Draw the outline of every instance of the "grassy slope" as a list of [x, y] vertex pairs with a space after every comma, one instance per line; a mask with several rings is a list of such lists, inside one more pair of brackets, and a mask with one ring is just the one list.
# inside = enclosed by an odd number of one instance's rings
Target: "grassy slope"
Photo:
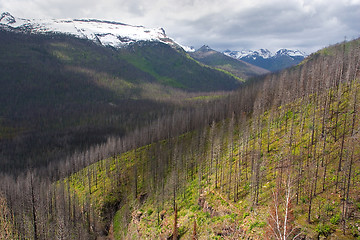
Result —
[[[360, 153], [359, 145], [354, 143], [358, 137], [359, 121], [355, 122], [355, 134], [351, 137], [349, 124], [344, 125], [344, 119], [353, 120], [353, 100], [355, 92], [358, 96], [360, 92], [359, 80], [350, 87], [343, 86], [339, 96], [328, 107], [328, 114], [325, 120], [327, 135], [325, 152], [323, 148], [324, 139], [321, 134], [324, 109], [314, 102], [315, 96], [267, 112], [258, 118], [262, 125], [258, 132], [251, 132], [250, 139], [237, 130], [241, 123], [235, 125], [234, 131], [221, 131], [229, 126], [229, 121], [217, 125], [212, 130], [208, 129], [201, 147], [194, 143], [197, 133], [189, 133], [176, 140], [177, 149], [167, 148], [168, 142], [156, 143], [142, 148], [125, 154], [120, 158], [103, 161], [88, 168], [97, 168], [98, 188], [94, 187], [94, 176], [91, 183], [92, 189], [91, 199], [96, 202], [99, 215], [106, 201], [116, 201], [116, 193], [120, 192], [122, 206], [115, 216], [111, 233], [115, 239], [121, 239], [125, 236], [131, 239], [156, 239], [160, 237], [168, 237], [172, 234], [174, 216], [172, 190], [174, 174], [177, 174], [179, 181], [186, 182], [177, 190], [178, 218], [179, 232], [183, 239], [190, 239], [195, 219], [197, 224], [197, 235], [199, 239], [215, 239], [249, 237], [262, 240], [266, 234], [273, 189], [287, 159], [291, 159], [293, 168], [289, 171], [294, 183], [299, 180], [300, 188], [298, 199], [293, 198], [294, 226], [305, 235], [314, 238], [319, 234], [332, 236], [337, 239], [349, 239], [360, 234], [357, 227], [360, 222], [360, 202], [358, 198], [360, 175], [360, 164], [358, 160], [354, 160], [350, 189], [350, 209], [352, 216], [346, 223], [346, 236], [342, 232], [341, 215], [343, 199], [343, 191], [334, 191], [342, 139], [344, 133], [344, 148], [343, 169], [340, 173], [340, 183], [344, 185], [352, 150], [356, 159]], [[182, 170], [176, 171], [174, 166], [170, 164], [165, 172], [167, 176], [162, 188], [154, 188], [156, 177], [149, 169], [154, 160], [159, 158], [159, 146], [168, 152], [163, 155], [174, 158], [178, 155], [187, 160]], [[254, 154], [260, 154], [260, 180], [259, 203], [254, 205], [253, 183], [253, 173], [250, 160]], [[83, 197], [88, 195], [87, 169], [70, 177], [73, 188]], [[315, 195], [312, 199], [312, 211], [310, 224], [306, 221], [309, 201], [308, 190], [314, 180], [316, 162], [318, 166], [318, 182]], [[216, 166], [218, 170], [218, 188], [215, 188], [215, 162], [210, 166], [212, 143], [215, 147], [214, 157], [220, 159]], [[134, 198], [133, 164], [138, 165], [138, 199]], [[239, 193], [235, 196], [233, 183], [237, 164], [241, 167], [242, 173], [238, 180]], [[111, 189], [108, 184], [114, 176], [121, 176], [120, 189]], [[330, 113], [341, 110], [338, 119], [338, 136], [336, 142], [334, 136], [336, 116]], [[317, 101], [323, 100], [328, 96], [337, 96], [335, 91], [318, 96]], [[246, 124], [250, 130], [255, 128], [254, 119], [250, 119]], [[357, 119], [360, 105], [357, 101], [355, 109]], [[313, 129], [315, 129], [314, 144], [310, 144]], [[232, 185], [229, 185], [229, 172], [232, 172]], [[211, 139], [210, 131], [216, 131], [215, 138]], [[324, 182], [322, 177], [326, 167], [327, 175]], [[298, 178], [299, 167], [303, 168], [302, 175]], [[296, 184], [293, 185], [292, 191], [296, 191]], [[231, 138], [235, 144], [231, 149]], [[290, 137], [293, 144], [289, 148]], [[312, 168], [306, 168], [307, 164], [311, 164]], [[140, 195], [146, 196], [142, 201]], [[180, 151], [179, 146], [186, 150]], [[106, 161], [109, 167], [106, 171]], [[200, 176], [199, 166], [202, 170]]]
[[228, 73], [223, 71], [219, 71], [199, 64], [190, 58], [183, 52], [174, 50], [174, 49], [167, 45], [156, 43], [144, 43], [140, 45], [134, 45], [129, 48], [121, 50], [121, 57], [145, 72], [156, 78], [160, 83], [177, 88], [193, 91], [204, 91], [227, 90], [235, 89], [239, 84], [238, 80], [235, 77]]

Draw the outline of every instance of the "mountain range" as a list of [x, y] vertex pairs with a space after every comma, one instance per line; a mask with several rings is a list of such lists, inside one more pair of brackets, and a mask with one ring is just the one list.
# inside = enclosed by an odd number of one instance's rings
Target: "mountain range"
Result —
[[[162, 28], [149, 29], [142, 26], [133, 26], [121, 23], [91, 19], [52, 19], [48, 20], [40, 19], [26, 19], [14, 17], [9, 12], [0, 14], [0, 28], [6, 32], [15, 33], [22, 33], [23, 41], [23, 45], [27, 44], [24, 38], [47, 38], [49, 41], [56, 36], [67, 41], [76, 41], [69, 39], [74, 38], [91, 42], [98, 46], [102, 47], [115, 49], [118, 57], [107, 65], [115, 69], [120, 60], [124, 61], [136, 68], [138, 70], [124, 71], [130, 67], [121, 70], [117, 70], [117, 75], [128, 75], [123, 79], [126, 81], [134, 78], [140, 72], [145, 73], [148, 77], [142, 77], [142, 81], [152, 79], [163, 85], [177, 88], [182, 90], [195, 91], [203, 91], [232, 90], [239, 86], [239, 82], [237, 78], [229, 73], [206, 66], [200, 65], [188, 56], [181, 46], [167, 36]], [[81, 55], [76, 57], [72, 55], [80, 49], [72, 45], [73, 51], [66, 50], [64, 46], [59, 49], [52, 49], [50, 55], [55, 56], [59, 60], [64, 61], [73, 66], [88, 61], [97, 60], [91, 58], [87, 59], [81, 58]], [[54, 47], [54, 45], [45, 44], [40, 47]], [[22, 41], [20, 37], [16, 37], [19, 45]], [[91, 64], [98, 66], [99, 62], [95, 61]], [[89, 48], [85, 51], [93, 51], [93, 47]], [[65, 46], [70, 47], [68, 42]]]
[[276, 53], [273, 53], [267, 49], [261, 49], [257, 50], [245, 50], [237, 51], [225, 50], [223, 53], [228, 56], [235, 58], [254, 65], [268, 70], [273, 72], [276, 71], [299, 64], [307, 55], [303, 52], [299, 50], [283, 49], [278, 50]]
[[[0, 28], [10, 31], [17, 32], [37, 34], [65, 34], [92, 41], [103, 46], [108, 46], [116, 48], [122, 48], [141, 41], [164, 43], [176, 49], [183, 49], [192, 56], [196, 56], [200, 53], [191, 47], [183, 46], [167, 36], [163, 28], [147, 28], [143, 26], [134, 26], [118, 22], [93, 19], [27, 19], [15, 17], [8, 12], [5, 12], [0, 15]], [[243, 73], [237, 76], [244, 78], [250, 77], [257, 74], [254, 70], [253, 65], [270, 71], [277, 71], [300, 63], [307, 55], [299, 50], [281, 49], [275, 53], [271, 53], [268, 49], [261, 49], [259, 50], [249, 50], [235, 51], [227, 50], [223, 52], [224, 55], [247, 62], [252, 65], [248, 65], [251, 69], [248, 75]], [[260, 71], [261, 74], [265, 72]]]
[[196, 60], [204, 64], [220, 69], [227, 71], [231, 73], [240, 78], [245, 79], [256, 76], [265, 74], [271, 72], [265, 69], [248, 63], [240, 59], [235, 59], [220, 52], [216, 51], [212, 49], [209, 46], [205, 45], [195, 51], [189, 52], [187, 53]]

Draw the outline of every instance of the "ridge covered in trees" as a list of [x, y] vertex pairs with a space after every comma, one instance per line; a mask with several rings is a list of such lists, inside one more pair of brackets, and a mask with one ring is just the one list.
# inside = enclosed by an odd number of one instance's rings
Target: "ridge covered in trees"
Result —
[[253, 80], [230, 96], [190, 110], [175, 111], [172, 115], [160, 118], [151, 125], [122, 138], [109, 138], [107, 142], [69, 157], [60, 164], [37, 170], [31, 170], [15, 179], [3, 174], [0, 190], [4, 196], [0, 198], [7, 212], [0, 223], [10, 227], [8, 233], [28, 239], [89, 239], [106, 234], [115, 238], [132, 237], [159, 237], [236, 238], [240, 237], [282, 239], [305, 236], [314, 238], [320, 235], [327, 236], [331, 234], [339, 238], [359, 237], [358, 225], [359, 217], [359, 167], [358, 156], [359, 106], [360, 48], [359, 40], [336, 45], [312, 55], [302, 65]]

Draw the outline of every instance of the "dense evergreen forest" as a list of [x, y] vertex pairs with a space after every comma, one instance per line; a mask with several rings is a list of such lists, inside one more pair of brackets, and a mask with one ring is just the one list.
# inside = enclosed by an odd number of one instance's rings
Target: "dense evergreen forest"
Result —
[[359, 237], [360, 206], [359, 191], [359, 107], [358, 94], [360, 90], [360, 39], [327, 47], [310, 56], [298, 66], [289, 69], [252, 80], [227, 97], [211, 99], [209, 103], [200, 100], [196, 108], [178, 108], [150, 123], [122, 137], [109, 136], [105, 142], [77, 152], [61, 161], [50, 163], [47, 167], [30, 169], [17, 177], [1, 174], [0, 199], [0, 213], [1, 239], [94, 239], [107, 236], [111, 239], [158, 239], [236, 239], [240, 238], [261, 239], [314, 239], [320, 236], [348, 239]]

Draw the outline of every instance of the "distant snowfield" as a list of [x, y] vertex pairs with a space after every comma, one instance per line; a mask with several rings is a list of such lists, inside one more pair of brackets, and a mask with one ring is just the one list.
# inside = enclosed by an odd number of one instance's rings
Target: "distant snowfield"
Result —
[[166, 36], [165, 31], [161, 28], [146, 28], [142, 26], [134, 26], [116, 22], [104, 21], [89, 19], [29, 19], [17, 18], [8, 13], [2, 13], [0, 17], [0, 25], [6, 26], [12, 29], [34, 33], [60, 33], [69, 34], [80, 38], [92, 40], [105, 46], [110, 46], [118, 48], [139, 41], [153, 41], [165, 43], [173, 46], [178, 44], [170, 38]]

